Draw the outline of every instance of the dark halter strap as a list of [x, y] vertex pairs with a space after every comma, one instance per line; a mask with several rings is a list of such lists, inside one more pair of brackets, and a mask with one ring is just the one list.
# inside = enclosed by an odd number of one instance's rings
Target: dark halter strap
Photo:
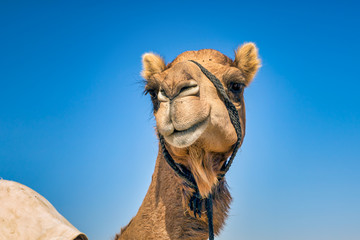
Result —
[[[192, 62], [196, 64], [209, 80], [213, 83], [220, 95], [228, 111], [231, 122], [235, 129], [237, 136], [237, 141], [234, 145], [233, 152], [228, 161], [225, 162], [221, 168], [221, 172], [218, 176], [218, 181], [222, 180], [229, 169], [240, 146], [242, 138], [242, 132], [238, 112], [236, 108], [229, 98], [220, 80], [200, 64], [196, 61], [190, 60]], [[165, 145], [165, 141], [163, 136], [159, 132], [159, 139], [161, 147], [164, 157], [166, 161], [169, 165], [176, 173], [180, 177], [184, 180], [185, 184], [194, 189], [196, 191], [193, 195], [190, 200], [189, 206], [192, 211], [194, 211], [195, 218], [197, 213], [201, 219], [201, 204], [202, 200], [199, 192], [197, 184], [191, 172], [184, 166], [175, 162], [167, 150]], [[213, 198], [211, 192], [205, 200], [205, 206], [208, 220], [209, 232], [209, 240], [214, 240], [213, 217], [213, 204], [212, 202]]]

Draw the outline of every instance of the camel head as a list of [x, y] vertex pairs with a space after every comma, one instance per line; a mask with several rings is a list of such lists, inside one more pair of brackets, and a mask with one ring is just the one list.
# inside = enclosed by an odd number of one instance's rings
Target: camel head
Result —
[[247, 43], [238, 48], [235, 52], [235, 59], [233, 60], [219, 52], [211, 49], [205, 49], [197, 51], [187, 51], [177, 56], [175, 60], [167, 65], [159, 55], [152, 53], [143, 54], [143, 68], [142, 75], [146, 81], [145, 92], [151, 96], [157, 130], [165, 139], [167, 148], [174, 160], [188, 167], [192, 172], [198, 185], [200, 194], [205, 197], [210, 193], [213, 186], [217, 184], [217, 175], [222, 165], [230, 154], [237, 139], [235, 130], [230, 120], [228, 112], [217, 90], [211, 81], [205, 76], [197, 65], [189, 60], [197, 61], [221, 81], [229, 97], [238, 110], [243, 136], [245, 132], [245, 115], [244, 90], [251, 82], [260, 65], [256, 48], [253, 43]]

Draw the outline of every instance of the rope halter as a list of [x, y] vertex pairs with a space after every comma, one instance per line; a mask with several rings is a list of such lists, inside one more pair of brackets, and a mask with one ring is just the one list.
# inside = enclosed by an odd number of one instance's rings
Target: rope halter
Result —
[[[221, 96], [226, 108], [227, 108], [230, 120], [235, 129], [237, 136], [237, 140], [234, 145], [232, 154], [229, 159], [229, 160], [224, 163], [220, 170], [220, 174], [218, 176], [218, 181], [222, 180], [229, 169], [240, 146], [242, 138], [242, 131], [240, 122], [238, 112], [234, 104], [232, 103], [219, 79], [200, 64], [193, 60], [189, 60], [196, 64], [207, 78], [211, 81]], [[200, 196], [197, 184], [191, 172], [184, 166], [175, 162], [167, 150], [165, 145], [165, 141], [163, 136], [159, 132], [159, 139], [164, 158], [169, 165], [175, 172], [175, 173], [185, 181], [185, 184], [194, 189], [194, 193], [189, 202], [189, 206], [192, 211], [194, 211], [195, 218], [197, 213], [201, 219], [201, 203], [203, 199]], [[205, 200], [205, 206], [208, 220], [209, 232], [209, 240], [214, 240], [213, 215], [213, 198], [211, 192]]]

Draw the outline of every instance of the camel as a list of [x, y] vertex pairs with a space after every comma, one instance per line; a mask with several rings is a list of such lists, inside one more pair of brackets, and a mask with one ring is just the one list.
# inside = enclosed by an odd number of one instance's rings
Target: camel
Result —
[[[245, 132], [245, 106], [243, 93], [245, 87], [249, 86], [260, 66], [257, 49], [254, 43], [245, 43], [236, 50], [234, 60], [213, 49], [205, 49], [197, 51], [187, 51], [179, 55], [170, 63], [166, 64], [163, 58], [154, 53], [147, 53], [143, 55], [142, 60], [143, 66], [142, 75], [146, 82], [145, 93], [150, 95], [153, 106], [153, 112], [156, 122], [156, 131], [164, 140], [164, 146], [175, 162], [186, 168], [193, 176], [201, 199], [212, 198], [213, 206], [213, 229], [217, 236], [224, 225], [228, 214], [231, 198], [225, 178], [217, 178], [221, 173], [221, 168], [233, 152], [237, 137], [234, 127], [230, 121], [229, 114], [220, 95], [215, 87], [193, 61], [199, 63], [219, 79], [224, 87], [229, 98], [235, 106], [238, 113], [243, 136]], [[151, 183], [144, 199], [135, 217], [115, 236], [115, 240], [132, 240], [145, 239], [170, 240], [186, 239], [203, 240], [208, 238], [208, 220], [205, 211], [204, 201], [200, 205], [200, 212], [196, 215], [189, 203], [194, 193], [194, 189], [188, 186], [184, 180], [169, 166], [159, 143], [159, 150]]]
[[0, 179], [0, 240], [30, 240], [34, 239], [41, 240], [57, 239], [66, 240], [88, 240], [87, 236], [76, 228], [68, 221], [41, 195], [30, 188], [17, 182]]

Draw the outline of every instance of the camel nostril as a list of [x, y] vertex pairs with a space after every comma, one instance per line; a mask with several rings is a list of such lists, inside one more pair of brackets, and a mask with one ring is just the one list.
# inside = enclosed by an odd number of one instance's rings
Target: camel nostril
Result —
[[160, 90], [158, 96], [158, 100], [161, 102], [165, 102], [169, 101], [169, 98], [166, 93], [165, 90], [161, 89], [163, 90]]
[[163, 90], [164, 89], [160, 90], [160, 92], [163, 96], [168, 97], [165, 91]]
[[179, 92], [177, 96], [178, 97], [193, 96], [198, 95], [200, 88], [197, 84], [198, 83], [192, 83], [188, 85], [186, 85], [181, 87]]
[[185, 86], [180, 89], [179, 94], [182, 92], [183, 92], [192, 88], [196, 87], [197, 85], [193, 86]]
[[158, 99], [161, 101], [167, 101], [172, 100], [178, 97], [199, 95], [198, 94], [199, 90], [199, 86], [196, 81], [192, 80], [190, 81], [184, 81], [179, 84], [175, 85], [176, 86], [169, 87], [169, 85], [165, 84], [160, 88]]

